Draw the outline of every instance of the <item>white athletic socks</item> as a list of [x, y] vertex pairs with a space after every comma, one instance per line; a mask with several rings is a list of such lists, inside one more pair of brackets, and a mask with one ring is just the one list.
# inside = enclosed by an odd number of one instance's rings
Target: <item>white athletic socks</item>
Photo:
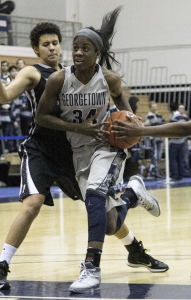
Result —
[[134, 236], [132, 234], [130, 230], [129, 229], [129, 234], [127, 236], [122, 239], [119, 240], [123, 243], [124, 246], [132, 244], [133, 240], [134, 240]]
[[3, 249], [1, 253], [0, 260], [0, 262], [5, 260], [8, 264], [9, 264], [12, 258], [17, 250], [18, 249], [8, 244], [4, 243]]

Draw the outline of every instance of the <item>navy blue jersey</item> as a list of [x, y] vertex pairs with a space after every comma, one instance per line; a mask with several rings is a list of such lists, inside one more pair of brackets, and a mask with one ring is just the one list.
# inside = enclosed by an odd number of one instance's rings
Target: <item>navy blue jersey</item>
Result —
[[[67, 161], [70, 161], [69, 156], [72, 160], [72, 152], [70, 144], [66, 137], [66, 132], [53, 130], [39, 126], [34, 121], [38, 104], [40, 100], [42, 94], [45, 88], [46, 82], [49, 77], [52, 73], [56, 72], [57, 70], [50, 67], [46, 65], [40, 64], [35, 64], [34, 67], [38, 70], [41, 75], [40, 81], [36, 87], [32, 90], [26, 92], [26, 94], [31, 106], [31, 111], [33, 119], [29, 132], [29, 136], [25, 138], [25, 139], [20, 145], [19, 152], [25, 151], [25, 147], [27, 146], [29, 141], [31, 137], [35, 138], [38, 143], [38, 150], [44, 154], [48, 158], [50, 158], [50, 163], [57, 166], [63, 165], [68, 167]], [[55, 114], [60, 114], [56, 109]], [[62, 68], [62, 65], [59, 66]], [[58, 107], [59, 110], [59, 104]]]

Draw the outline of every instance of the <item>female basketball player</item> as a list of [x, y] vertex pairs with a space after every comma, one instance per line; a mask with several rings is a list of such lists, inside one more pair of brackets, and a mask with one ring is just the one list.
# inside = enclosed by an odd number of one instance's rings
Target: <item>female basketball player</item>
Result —
[[[75, 174], [72, 159], [72, 153], [70, 145], [65, 136], [65, 132], [61, 132], [36, 126], [32, 123], [30, 134], [23, 142], [20, 147], [21, 165], [21, 178], [20, 201], [23, 201], [21, 211], [13, 223], [6, 239], [0, 258], [0, 290], [9, 289], [10, 285], [7, 281], [7, 273], [9, 270], [9, 264], [16, 251], [23, 241], [32, 223], [38, 214], [43, 203], [49, 205], [53, 205], [53, 200], [50, 191], [50, 186], [56, 181], [62, 190], [71, 198], [75, 200], [81, 198], [81, 194], [77, 183], [75, 179]], [[18, 97], [25, 91], [27, 91], [28, 99], [30, 100], [33, 117], [35, 117], [36, 110], [41, 95], [44, 90], [47, 79], [54, 72], [63, 67], [58, 63], [59, 59], [61, 36], [59, 28], [54, 24], [48, 22], [39, 24], [32, 30], [30, 38], [32, 47], [41, 60], [41, 64], [37, 64], [33, 66], [26, 67], [19, 72], [15, 80], [5, 90], [0, 81], [0, 103], [7, 103]], [[85, 134], [87, 133], [99, 139], [98, 134], [103, 133], [99, 129], [101, 125], [92, 124], [93, 117], [92, 117], [82, 124], [75, 124], [80, 127], [81, 133]], [[125, 225], [123, 231], [115, 234], [128, 247], [131, 247], [133, 236]], [[145, 263], [145, 255], [142, 254], [140, 260]], [[133, 253], [140, 252], [140, 247], [136, 247]]]
[[[104, 17], [101, 29], [96, 31], [93, 27], [81, 29], [75, 36], [73, 42], [73, 57], [74, 65], [66, 68], [55, 73], [50, 76], [38, 107], [36, 118], [37, 123], [41, 126], [60, 131], [67, 131], [67, 137], [72, 146], [73, 154], [73, 159], [77, 180], [86, 206], [88, 217], [88, 230], [89, 234], [88, 243], [88, 247], [85, 262], [81, 264], [81, 276], [70, 287], [70, 291], [80, 293], [99, 288], [100, 284], [100, 270], [99, 266], [104, 239], [106, 233], [113, 234], [120, 229], [129, 208], [141, 203], [133, 193], [132, 189], [137, 191], [135, 185], [143, 186], [138, 176], [130, 181], [129, 187], [121, 197], [117, 197], [118, 188], [122, 184], [123, 166], [126, 155], [125, 151], [118, 149], [112, 147], [101, 139], [101, 135], [106, 133], [97, 132], [97, 141], [87, 130], [86, 135], [82, 135], [80, 131], [80, 126], [83, 126], [84, 121], [96, 114], [95, 123], [104, 123], [108, 117], [109, 97], [111, 95], [118, 109], [131, 110], [127, 100], [122, 92], [120, 76], [111, 70], [111, 60], [116, 61], [109, 52], [115, 23], [122, 7], [119, 7]], [[153, 215], [158, 216], [160, 208], [156, 199], [149, 194], [150, 199], [147, 203], [150, 211]], [[56, 117], [54, 113], [58, 97], [60, 100], [61, 118]], [[166, 271], [169, 266], [157, 261], [158, 271]], [[110, 224], [109, 233], [107, 226], [107, 211], [109, 214], [111, 223]], [[107, 68], [100, 68], [105, 63]], [[100, 65], [95, 64], [99, 58]]]

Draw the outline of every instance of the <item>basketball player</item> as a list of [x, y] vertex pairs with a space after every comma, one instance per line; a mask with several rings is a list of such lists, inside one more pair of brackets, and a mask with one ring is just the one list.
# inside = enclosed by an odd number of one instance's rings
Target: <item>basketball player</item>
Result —
[[[120, 198], [116, 195], [117, 189], [122, 183], [123, 171], [123, 167], [126, 156], [125, 150], [113, 148], [101, 138], [102, 133], [98, 133], [99, 140], [94, 138], [91, 134], [82, 135], [77, 124], [83, 126], [84, 121], [90, 117], [95, 115], [95, 123], [103, 124], [108, 116], [109, 98], [111, 94], [116, 106], [120, 109], [131, 110], [128, 102], [122, 92], [121, 83], [121, 77], [111, 70], [111, 60], [116, 61], [109, 53], [115, 22], [122, 7], [118, 7], [112, 12], [105, 16], [100, 30], [95, 30], [93, 27], [81, 29], [75, 36], [73, 42], [73, 57], [74, 65], [59, 71], [51, 75], [48, 80], [37, 110], [36, 119], [38, 125], [60, 131], [67, 131], [67, 137], [71, 144], [73, 152], [73, 159], [77, 180], [86, 206], [88, 217], [88, 247], [85, 262], [81, 263], [81, 272], [80, 276], [70, 287], [70, 292], [82, 293], [99, 288], [101, 279], [99, 267], [104, 239], [106, 232], [111, 235], [115, 233], [119, 230], [126, 216], [128, 209], [138, 204], [144, 206], [137, 198], [132, 196], [132, 189], [136, 181], [140, 177], [136, 176], [130, 180], [128, 188]], [[157, 206], [159, 208], [157, 200], [150, 195], [152, 199], [152, 208], [150, 212], [156, 216]], [[61, 118], [54, 115], [58, 97], [60, 100]], [[166, 271], [168, 266], [158, 261], [158, 270]], [[111, 224], [108, 233], [107, 222], [107, 213], [109, 211]], [[105, 63], [108, 68], [100, 68]], [[100, 65], [96, 64], [98, 58]]]
[[141, 136], [143, 137], [145, 136], [160, 137], [179, 138], [191, 135], [191, 121], [189, 121], [185, 123], [171, 123], [163, 125], [157, 126], [152, 126], [140, 127], [137, 123], [133, 118], [127, 116], [127, 118], [130, 122], [131, 123], [127, 123], [116, 120], [117, 125], [112, 125], [112, 131], [117, 137], [119, 139], [131, 137], [137, 137]]
[[[40, 127], [32, 123], [29, 136], [24, 140], [20, 147], [19, 151], [21, 158], [21, 179], [20, 200], [22, 203], [21, 211], [13, 223], [6, 239], [0, 258], [0, 290], [9, 289], [10, 285], [7, 281], [7, 275], [9, 271], [9, 264], [16, 251], [23, 241], [32, 223], [38, 214], [43, 203], [47, 205], [54, 205], [52, 197], [50, 193], [50, 186], [56, 181], [62, 190], [71, 198], [75, 200], [82, 198], [75, 176], [72, 159], [72, 153], [70, 145], [66, 138], [65, 132], [60, 132]], [[7, 103], [13, 100], [19, 96], [26, 90], [29, 101], [30, 100], [33, 117], [35, 117], [36, 109], [48, 77], [57, 70], [62, 69], [62, 66], [58, 63], [59, 59], [61, 36], [59, 28], [54, 24], [48, 22], [39, 24], [31, 31], [30, 37], [32, 46], [35, 52], [41, 59], [41, 63], [23, 68], [18, 74], [14, 81], [5, 89], [0, 82], [0, 103]], [[140, 250], [140, 244], [130, 245], [135, 241], [133, 236], [129, 229], [124, 225], [121, 232], [115, 234], [126, 247], [136, 248], [133, 253], [139, 252], [141, 256], [140, 260], [145, 265], [146, 256]], [[92, 124], [93, 117], [86, 121], [80, 129], [85, 135], [87, 131], [98, 138], [100, 125]], [[138, 196], [142, 195], [142, 198], [149, 198], [149, 194], [144, 191], [144, 187], [135, 178], [132, 183], [137, 183], [136, 187]], [[150, 257], [154, 261], [151, 267], [147, 267], [151, 270], [156, 268], [154, 259]], [[133, 196], [137, 199], [137, 196], [132, 192]], [[79, 126], [82, 124], [75, 124]]]

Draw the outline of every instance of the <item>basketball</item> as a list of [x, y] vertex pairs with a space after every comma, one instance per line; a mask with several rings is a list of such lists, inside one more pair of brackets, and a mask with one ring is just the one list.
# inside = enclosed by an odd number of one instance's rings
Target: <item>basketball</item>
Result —
[[[136, 144], [140, 141], [140, 137], [117, 139], [116, 140], [116, 136], [112, 133], [109, 133], [107, 138], [108, 138], [109, 145], [110, 144], [115, 147], [122, 149], [126, 149], [130, 148]], [[126, 116], [133, 117], [138, 123], [142, 124], [141, 120], [133, 113], [129, 111], [118, 111], [114, 113], [106, 120], [108, 121], [110, 125], [114, 125], [115, 124], [114, 120], [119, 120], [123, 122], [127, 123], [131, 122], [126, 118]], [[111, 132], [111, 127], [109, 126], [105, 128], [107, 128], [107, 131]]]

